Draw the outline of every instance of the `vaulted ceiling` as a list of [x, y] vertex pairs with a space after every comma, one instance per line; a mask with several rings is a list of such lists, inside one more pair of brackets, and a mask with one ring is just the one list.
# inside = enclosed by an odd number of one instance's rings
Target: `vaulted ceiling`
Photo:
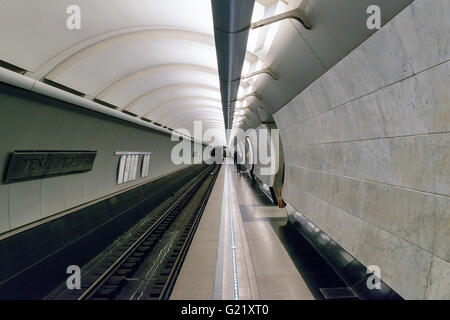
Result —
[[[3, 14], [0, 23], [0, 60], [24, 70], [26, 76], [71, 90], [86, 98], [125, 113], [175, 130], [183, 128], [193, 131], [194, 120], [202, 120], [204, 128], [213, 129], [220, 138], [219, 144], [225, 144], [225, 127], [217, 60], [211, 0], [38, 0], [0, 0], [0, 10]], [[311, 30], [306, 30], [295, 21], [287, 20], [250, 31], [242, 71], [243, 75], [266, 68], [271, 69], [277, 79], [263, 73], [240, 82], [237, 97], [242, 98], [235, 102], [233, 127], [256, 126], [261, 122], [273, 121], [271, 115], [325, 72], [374, 32], [365, 28], [366, 6], [373, 3], [382, 6], [384, 24], [413, 0], [344, 0], [340, 1], [320, 0], [257, 0], [253, 6], [252, 22], [300, 7], [313, 25]], [[81, 30], [71, 30], [65, 26], [68, 18], [67, 7], [77, 4], [81, 11]]]
[[[210, 0], [132, 0], [128, 1], [118, 0], [41, 0], [37, 1], [15, 0], [11, 1], [0, 1], [0, 11], [7, 12], [0, 21], [1, 38], [0, 59], [26, 71], [26, 76], [72, 90], [87, 98], [132, 115], [175, 129], [184, 128], [192, 131], [194, 120], [203, 120], [203, 128], [211, 128], [224, 140], [224, 126], [221, 108], [217, 62]], [[73, 4], [79, 5], [81, 16], [81, 29], [70, 30], [65, 24], [70, 15], [66, 9]]]

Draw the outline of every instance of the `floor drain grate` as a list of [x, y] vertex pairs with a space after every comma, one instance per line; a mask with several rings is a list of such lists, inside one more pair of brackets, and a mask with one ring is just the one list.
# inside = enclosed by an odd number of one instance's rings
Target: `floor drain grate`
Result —
[[348, 287], [338, 287], [336, 288], [320, 288], [320, 291], [323, 295], [325, 299], [340, 299], [353, 298], [357, 298], [357, 297], [353, 291]]

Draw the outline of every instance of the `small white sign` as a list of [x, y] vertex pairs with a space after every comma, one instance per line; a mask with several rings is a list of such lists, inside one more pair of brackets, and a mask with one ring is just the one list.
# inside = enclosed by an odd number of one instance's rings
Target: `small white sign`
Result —
[[135, 180], [137, 176], [138, 159], [138, 155], [133, 155], [132, 158], [132, 179], [130, 180]]
[[123, 183], [124, 174], [125, 168], [126, 156], [123, 155], [121, 156], [120, 157], [119, 167], [117, 179], [117, 184], [119, 184]]
[[115, 154], [120, 156], [118, 173], [117, 178], [117, 184], [121, 184], [127, 182], [135, 180], [137, 178], [139, 162], [139, 155], [143, 155], [141, 167], [141, 177], [147, 177], [149, 168], [150, 152], [116, 152]]
[[141, 171], [141, 177], [143, 178], [148, 176], [149, 167], [150, 155], [144, 155], [142, 162]]
[[125, 166], [124, 177], [123, 182], [127, 182], [130, 181], [130, 176], [131, 170], [130, 172], [131, 167], [132, 157], [133, 156], [130, 155], [126, 156], [126, 161]]

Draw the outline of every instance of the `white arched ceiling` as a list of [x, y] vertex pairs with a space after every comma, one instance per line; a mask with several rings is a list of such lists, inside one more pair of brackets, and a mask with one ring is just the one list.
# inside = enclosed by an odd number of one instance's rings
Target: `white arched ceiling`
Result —
[[[224, 130], [224, 126], [217, 121], [217, 120], [210, 119], [203, 122], [202, 123], [202, 130], [209, 129], [220, 130]], [[188, 129], [187, 127], [186, 129], [190, 130], [190, 132], [194, 132], [194, 128], [192, 123], [191, 125]]]
[[170, 85], [159, 88], [148, 92], [138, 97], [125, 107], [124, 109], [128, 111], [139, 110], [145, 109], [150, 110], [159, 105], [160, 105], [169, 99], [175, 99], [194, 94], [196, 96], [203, 96], [211, 98], [215, 98], [220, 99], [220, 88], [207, 85], [201, 85], [195, 84], [189, 83], [191, 84]]
[[[177, 128], [184, 127], [188, 128], [190, 124], [193, 124], [193, 121], [197, 121], [199, 119], [196, 119], [198, 112], [194, 111], [188, 111], [181, 114], [183, 115], [178, 115], [171, 119], [166, 121], [166, 123], [162, 123], [165, 125], [169, 127]], [[201, 121], [214, 120], [223, 121], [223, 114], [221, 113], [210, 111], [206, 111], [208, 112], [202, 112], [203, 115], [208, 117]]]
[[[182, 1], [176, 0], [134, 0], [130, 1], [116, 0], [99, 1], [87, 0], [42, 0], [36, 1], [22, 0], [0, 1], [0, 11], [8, 13], [3, 15], [0, 22], [1, 30], [5, 31], [2, 35], [2, 42], [16, 46], [21, 43], [33, 49], [32, 54], [19, 50], [12, 50], [6, 46], [0, 46], [0, 52], [2, 59], [30, 71], [36, 70], [51, 58], [79, 43], [98, 36], [122, 29], [145, 27], [173, 28], [206, 34], [213, 37], [212, 19], [209, 1], [205, 0]], [[73, 4], [80, 6], [82, 22], [80, 30], [69, 30], [65, 27], [67, 18], [66, 9]]]
[[149, 73], [139, 73], [139, 75], [125, 82], [125, 81], [112, 86], [113, 88], [105, 90], [95, 97], [99, 99], [124, 108], [131, 104], [138, 98], [152, 91], [166, 86], [186, 83], [190, 83], [194, 85], [209, 85], [218, 88], [219, 86], [218, 75], [210, 72], [205, 72], [205, 70], [181, 68], [179, 69], [173, 68], [169, 69], [161, 68], [157, 68], [157, 71]]
[[106, 99], [112, 94], [116, 91], [123, 87], [127, 88], [127, 86], [133, 85], [142, 81], [145, 81], [146, 78], [153, 78], [158, 76], [158, 73], [164, 76], [168, 73], [175, 71], [193, 71], [202, 72], [210, 75], [217, 76], [217, 71], [216, 69], [199, 65], [183, 64], [170, 64], [166, 65], [160, 65], [154, 66], [147, 68], [142, 69], [136, 72], [129, 74], [114, 81], [103, 88], [94, 93], [94, 97], [101, 99]]
[[[203, 107], [196, 107], [188, 111], [184, 112], [181, 114], [175, 114], [165, 118], [156, 122], [169, 126], [176, 124], [180, 126], [184, 125], [186, 127], [190, 125], [191, 119], [200, 113], [204, 115], [208, 115], [208, 119], [212, 119], [217, 120], [218, 118], [221, 122], [224, 114], [216, 110], [211, 110], [211, 108]], [[201, 121], [206, 121], [205, 119]]]
[[[82, 93], [87, 98], [103, 101], [123, 110], [165, 125], [177, 125], [191, 129], [195, 120], [203, 120], [205, 129], [224, 130], [211, 7], [210, 0], [192, 0], [188, 1], [170, 0], [134, 0], [130, 1], [116, 0], [40, 0], [35, 0], [0, 1], [2, 16], [0, 23], [0, 60], [26, 70], [26, 75], [37, 80], [49, 80]], [[67, 7], [77, 4], [81, 10], [81, 30], [70, 30], [66, 27]], [[258, 58], [249, 52], [246, 59], [252, 61]]]
[[[196, 120], [212, 120], [206, 125], [224, 128], [217, 121], [223, 121], [211, 6], [211, 0], [131, 0], [42, 0], [36, 1], [22, 0], [0, 1], [0, 11], [2, 15], [0, 22], [0, 59], [25, 70], [27, 76], [40, 81], [49, 80], [79, 92], [89, 99], [96, 99], [112, 105], [118, 109], [160, 123], [180, 123], [185, 127]], [[78, 5], [81, 11], [81, 30], [70, 30], [65, 26], [69, 15], [66, 11], [70, 5]], [[246, 52], [246, 63], [251, 72], [261, 65], [258, 45]], [[256, 0], [264, 6], [274, 5], [275, 0]]]
[[[214, 46], [192, 39], [185, 39], [192, 33], [173, 31], [149, 31], [129, 35], [125, 35], [102, 41], [102, 42], [82, 50], [66, 60], [48, 74], [46, 78], [92, 96], [107, 85], [127, 75], [158, 66], [172, 64], [189, 64], [203, 66], [212, 69], [217, 69], [217, 63]], [[172, 74], [178, 71], [170, 72], [161, 71], [158, 75], [146, 74], [152, 78], [159, 78], [156, 80], [165, 80], [165, 74]], [[205, 71], [198, 71], [194, 77], [203, 75]], [[218, 75], [210, 75], [218, 81]], [[170, 78], [166, 82], [170, 83]], [[187, 71], [184, 69], [179, 71]]]
[[[202, 105], [201, 104], [197, 105], [189, 105], [189, 106], [186, 110], [186, 111], [207, 112], [211, 111], [219, 114], [222, 112], [222, 108], [218, 108], [211, 105], [206, 104]], [[170, 111], [170, 110], [159, 116], [159, 117], [152, 114], [151, 117], [157, 120], [154, 121], [158, 122], [163, 123], [171, 119], [175, 116], [176, 116], [176, 111], [179, 109], [175, 107]]]
[[151, 116], [156, 121], [159, 119], [163, 118], [172, 113], [181, 107], [187, 108], [185, 109], [188, 110], [195, 106], [206, 106], [211, 109], [216, 110], [221, 112], [222, 110], [221, 101], [219, 100], [201, 97], [182, 97], [180, 98], [172, 99], [164, 102], [164, 103], [153, 108], [149, 110], [150, 111], [144, 115], [147, 117]]
[[[223, 121], [223, 117], [215, 119], [209, 117], [208, 119], [201, 122], [202, 130], [202, 134], [205, 134], [207, 130], [210, 130], [214, 135], [216, 142], [221, 142], [218, 144], [224, 144], [225, 140], [225, 129]], [[195, 117], [191, 115], [188, 118], [188, 121], [186, 126], [183, 121], [178, 121], [170, 125], [176, 130], [187, 130], [192, 135], [196, 134], [194, 126]], [[201, 137], [195, 136], [197, 139]]]

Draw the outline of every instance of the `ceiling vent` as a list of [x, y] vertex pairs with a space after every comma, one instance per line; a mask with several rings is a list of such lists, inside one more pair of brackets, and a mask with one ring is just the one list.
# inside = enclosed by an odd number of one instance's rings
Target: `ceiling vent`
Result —
[[107, 102], [94, 98], [93, 101], [97, 103], [107, 107], [115, 110], [119, 108], [118, 107]]
[[85, 94], [81, 92], [68, 87], [58, 83], [51, 80], [47, 79], [44, 78], [42, 82], [46, 84], [59, 89], [70, 93], [84, 98]]
[[28, 71], [26, 70], [14, 65], [2, 60], [0, 60], [0, 67], [2, 67], [9, 70], [23, 75], [24, 74]]
[[121, 110], [122, 112], [128, 115], [135, 117], [137, 117], [137, 114], [135, 114], [129, 111], [125, 110]]
[[149, 123], [153, 123], [153, 121], [144, 117], [139, 118], [144, 121]]

